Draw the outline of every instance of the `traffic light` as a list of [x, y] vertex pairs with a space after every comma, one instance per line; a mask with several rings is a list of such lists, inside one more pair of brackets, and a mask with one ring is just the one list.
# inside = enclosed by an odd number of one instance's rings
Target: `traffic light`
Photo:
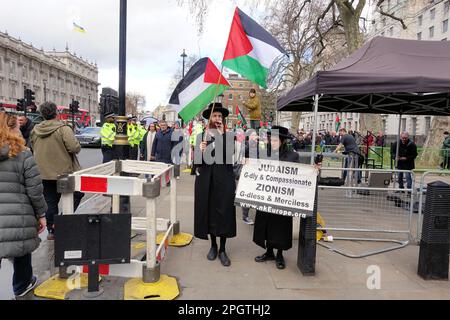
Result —
[[36, 103], [34, 103], [35, 99], [35, 92], [30, 89], [26, 89], [25, 92], [25, 97], [26, 107], [32, 106]]
[[26, 111], [25, 110], [26, 106], [26, 102], [25, 99], [18, 99], [17, 102], [16, 110], [20, 112]]
[[75, 114], [79, 112], [79, 102], [77, 101], [72, 101], [72, 102], [69, 107], [70, 108], [70, 112]]

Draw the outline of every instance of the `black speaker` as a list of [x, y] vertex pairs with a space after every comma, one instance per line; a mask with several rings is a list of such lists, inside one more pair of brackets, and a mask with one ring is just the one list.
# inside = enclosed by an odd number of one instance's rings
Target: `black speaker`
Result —
[[450, 234], [450, 184], [439, 181], [428, 184], [427, 190], [426, 201], [422, 230], [422, 237], [420, 245], [419, 263], [418, 274], [423, 278], [429, 280], [448, 280], [449, 266]]
[[315, 276], [316, 254], [316, 250], [317, 242], [316, 235], [317, 227], [318, 187], [316, 190], [316, 198], [314, 208], [313, 216], [306, 218], [302, 218], [300, 224], [299, 240], [298, 253], [297, 266], [304, 276]]

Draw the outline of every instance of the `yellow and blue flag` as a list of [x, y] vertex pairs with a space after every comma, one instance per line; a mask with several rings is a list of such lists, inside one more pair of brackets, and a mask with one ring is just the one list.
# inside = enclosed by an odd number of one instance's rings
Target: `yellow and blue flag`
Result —
[[82, 27], [74, 22], [73, 23], [74, 31], [76, 31], [82, 33], [86, 33], [86, 30]]

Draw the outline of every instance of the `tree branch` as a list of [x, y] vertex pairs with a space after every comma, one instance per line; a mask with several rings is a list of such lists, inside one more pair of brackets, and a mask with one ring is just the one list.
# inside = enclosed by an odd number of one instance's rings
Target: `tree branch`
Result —
[[405, 23], [403, 19], [399, 18], [392, 14], [386, 12], [382, 9], [381, 4], [383, 4], [385, 0], [379, 0], [377, 4], [378, 11], [381, 15], [386, 16], [394, 20], [398, 21], [402, 24], [402, 28], [405, 30], [408, 28]]

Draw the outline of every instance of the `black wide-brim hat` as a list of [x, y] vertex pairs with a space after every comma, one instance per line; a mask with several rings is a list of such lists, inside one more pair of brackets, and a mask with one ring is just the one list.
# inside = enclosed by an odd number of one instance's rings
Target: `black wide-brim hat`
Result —
[[214, 106], [214, 112], [218, 112], [222, 113], [223, 118], [225, 118], [229, 116], [229, 110], [223, 107], [224, 106], [220, 103], [212, 103], [207, 107], [209, 108], [205, 110], [202, 115], [204, 119], [210, 119], [212, 110]]
[[[291, 139], [293, 138], [289, 131], [290, 130], [286, 128], [281, 126], [273, 126], [271, 129], [271, 135], [277, 136], [281, 138], [287, 139]], [[274, 135], [274, 131], [278, 131], [278, 135]]]

